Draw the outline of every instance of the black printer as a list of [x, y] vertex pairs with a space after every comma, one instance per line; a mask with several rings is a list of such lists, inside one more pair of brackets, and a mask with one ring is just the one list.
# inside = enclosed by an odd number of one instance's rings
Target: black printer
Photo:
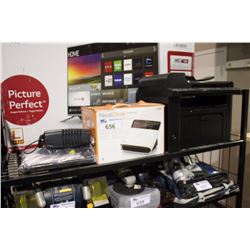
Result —
[[148, 102], [152, 102], [161, 103], [166, 105], [165, 112], [165, 139], [166, 151], [173, 152], [193, 147], [230, 141], [232, 109], [232, 95], [237, 93], [241, 90], [234, 87], [232, 82], [206, 81], [198, 81], [193, 77], [186, 76], [184, 73], [171, 73], [169, 74], [156, 75], [151, 77], [143, 78], [139, 81], [136, 97], [137, 101], [142, 100]]

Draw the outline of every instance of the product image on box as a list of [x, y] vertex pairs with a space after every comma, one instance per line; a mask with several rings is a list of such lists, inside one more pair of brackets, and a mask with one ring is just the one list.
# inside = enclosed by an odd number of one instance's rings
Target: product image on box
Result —
[[81, 106], [96, 106], [110, 104], [114, 104], [118, 102], [127, 103], [133, 103], [137, 101], [135, 96], [139, 79], [146, 76], [158, 74], [158, 43], [92, 43], [90, 44], [85, 44], [68, 48], [68, 57], [67, 61], [68, 77], [67, 81], [68, 93], [68, 115], [79, 115]]
[[152, 151], [156, 148], [158, 140], [159, 129], [161, 124], [159, 121], [141, 120], [134, 120], [131, 127], [123, 140], [121, 145], [123, 150], [131, 151], [148, 153]]

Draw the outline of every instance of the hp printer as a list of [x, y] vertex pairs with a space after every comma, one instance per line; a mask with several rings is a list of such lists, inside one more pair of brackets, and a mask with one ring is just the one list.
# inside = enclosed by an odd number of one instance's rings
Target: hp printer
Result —
[[166, 105], [165, 112], [165, 151], [172, 152], [178, 151], [187, 148], [229, 141], [230, 140], [232, 108], [232, 95], [237, 93], [241, 90], [233, 87], [233, 82], [205, 81], [199, 81], [192, 77], [185, 76], [185, 73], [170, 73], [143, 78], [139, 81], [138, 90], [136, 94], [137, 101], [142, 100], [148, 102], [162, 103]]

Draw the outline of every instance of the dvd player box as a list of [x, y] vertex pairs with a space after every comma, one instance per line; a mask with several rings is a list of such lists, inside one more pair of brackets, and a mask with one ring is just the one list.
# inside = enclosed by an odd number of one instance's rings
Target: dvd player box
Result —
[[100, 106], [90, 107], [82, 107], [81, 110], [82, 114], [83, 128], [87, 129], [91, 129], [92, 139], [95, 151], [97, 163], [101, 164], [147, 157], [164, 153], [164, 105], [153, 103], [140, 102], [133, 104], [120, 104]]

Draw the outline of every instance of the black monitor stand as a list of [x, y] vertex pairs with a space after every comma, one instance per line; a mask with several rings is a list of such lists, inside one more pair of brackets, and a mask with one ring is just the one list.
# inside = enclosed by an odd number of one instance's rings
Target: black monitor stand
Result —
[[63, 122], [61, 123], [66, 122], [76, 117], [78, 117], [81, 121], [82, 119], [83, 118], [79, 115], [73, 115], [59, 122]]

